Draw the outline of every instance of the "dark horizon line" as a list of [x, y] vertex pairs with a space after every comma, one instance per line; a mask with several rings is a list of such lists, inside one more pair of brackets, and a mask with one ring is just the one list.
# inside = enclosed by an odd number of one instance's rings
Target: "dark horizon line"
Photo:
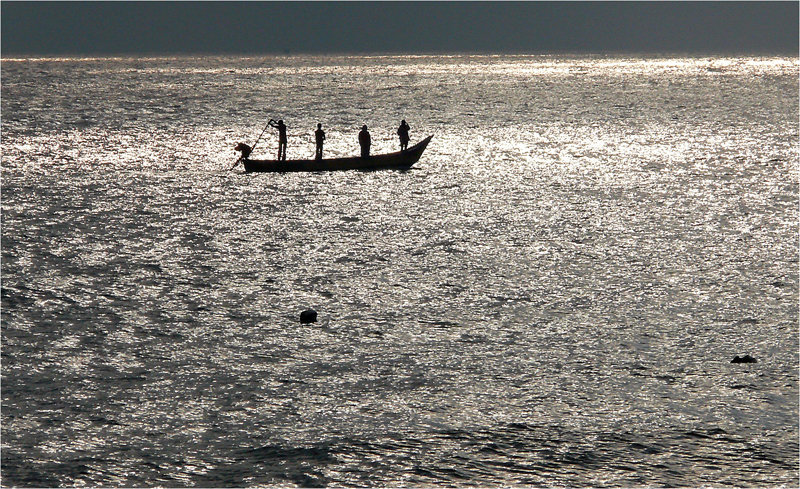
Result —
[[649, 50], [636, 51], [628, 50], [514, 50], [442, 50], [396, 51], [392, 50], [370, 51], [296, 51], [288, 50], [278, 51], [199, 51], [195, 52], [179, 51], [121, 51], [117, 52], [105, 51], [63, 52], [0, 52], [0, 59], [31, 58], [119, 58], [132, 57], [155, 58], [234, 57], [281, 57], [304, 56], [330, 57], [385, 56], [481, 56], [607, 56], [618, 57], [622, 56], [645, 57], [722, 57], [726, 56], [743, 57], [791, 57], [800, 58], [800, 47], [796, 50], [672, 50], [657, 51]]

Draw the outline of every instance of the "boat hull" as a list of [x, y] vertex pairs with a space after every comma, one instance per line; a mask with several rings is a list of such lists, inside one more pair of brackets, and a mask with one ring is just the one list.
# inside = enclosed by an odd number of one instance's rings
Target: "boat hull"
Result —
[[365, 158], [357, 157], [310, 160], [254, 160], [248, 159], [242, 161], [246, 172], [308, 172], [354, 170], [368, 171], [386, 169], [409, 169], [418, 161], [433, 136], [429, 136], [416, 145], [404, 151], [380, 155], [376, 155]]

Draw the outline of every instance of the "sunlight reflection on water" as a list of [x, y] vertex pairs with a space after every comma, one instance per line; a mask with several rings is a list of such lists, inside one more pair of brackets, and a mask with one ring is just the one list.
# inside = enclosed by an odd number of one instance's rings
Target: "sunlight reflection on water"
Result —
[[[607, 485], [797, 484], [797, 317], [798, 61], [784, 58], [644, 58], [521, 56], [379, 56], [367, 57], [3, 59], [3, 477], [12, 483], [35, 485], [280, 485], [461, 484]], [[255, 139], [269, 116], [289, 121], [289, 158], [314, 154], [310, 130], [321, 121], [328, 132], [327, 156], [353, 155], [359, 125], [370, 124], [376, 154], [398, 149], [394, 129], [402, 117], [411, 122], [413, 141], [433, 133], [433, 141], [413, 171], [251, 175], [233, 169], [235, 143]], [[320, 323], [300, 327], [296, 316], [307, 306], [320, 311]], [[276, 134], [268, 132], [257, 155], [274, 155]], [[754, 366], [729, 365], [734, 353], [758, 356]]]

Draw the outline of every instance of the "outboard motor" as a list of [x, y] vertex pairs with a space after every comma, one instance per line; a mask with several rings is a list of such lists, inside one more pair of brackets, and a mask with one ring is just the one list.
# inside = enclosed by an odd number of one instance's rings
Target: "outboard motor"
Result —
[[234, 147], [235, 151], [238, 151], [242, 153], [242, 159], [248, 159], [251, 153], [252, 153], [252, 149], [249, 145], [240, 142]]

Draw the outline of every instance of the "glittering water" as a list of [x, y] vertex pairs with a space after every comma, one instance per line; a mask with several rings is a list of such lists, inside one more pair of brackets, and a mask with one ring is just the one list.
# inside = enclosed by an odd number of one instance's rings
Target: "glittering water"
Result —
[[[36, 486], [460, 485], [677, 486], [798, 486], [798, 60], [793, 58], [651, 58], [506, 56], [388, 57], [161, 58], [3, 60], [2, 68], [2, 484]], [[312, 131], [318, 121], [328, 130], [327, 156], [357, 155], [357, 130], [364, 123], [372, 130], [374, 154], [398, 149], [394, 130], [403, 117], [411, 124], [412, 143], [432, 133], [433, 141], [413, 171], [264, 174], [230, 171], [236, 141], [252, 142], [271, 116], [289, 124], [289, 159], [313, 155]], [[269, 131], [255, 155], [272, 157], [277, 136]], [[321, 321], [300, 326], [299, 313], [312, 306]], [[756, 364], [730, 364], [735, 354], [757, 357]]]

